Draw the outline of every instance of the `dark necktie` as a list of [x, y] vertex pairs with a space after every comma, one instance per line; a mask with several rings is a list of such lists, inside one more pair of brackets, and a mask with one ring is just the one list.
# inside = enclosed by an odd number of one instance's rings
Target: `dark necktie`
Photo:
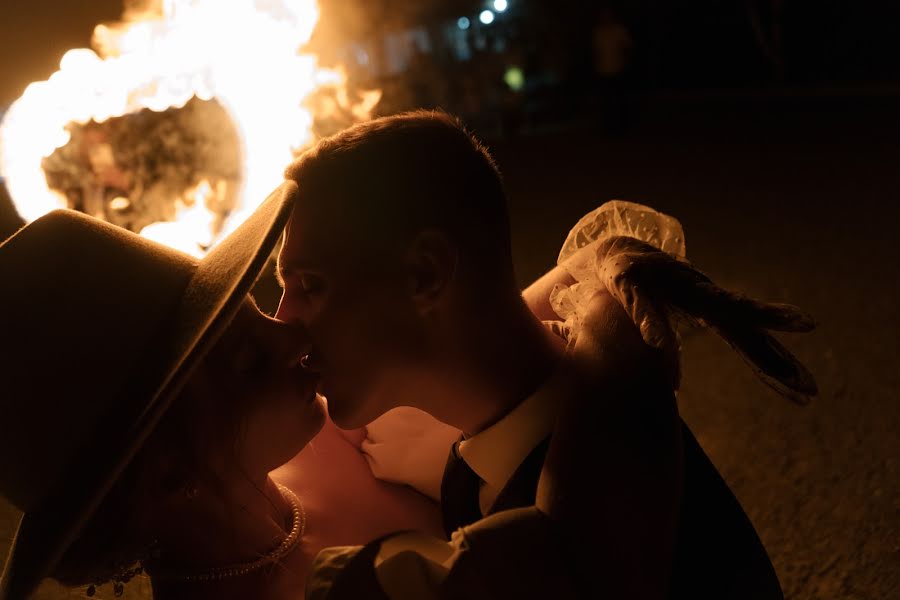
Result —
[[448, 537], [460, 527], [472, 524], [482, 518], [479, 502], [479, 494], [481, 479], [471, 468], [459, 454], [459, 440], [452, 446], [445, 469], [441, 486], [441, 504], [444, 530]]

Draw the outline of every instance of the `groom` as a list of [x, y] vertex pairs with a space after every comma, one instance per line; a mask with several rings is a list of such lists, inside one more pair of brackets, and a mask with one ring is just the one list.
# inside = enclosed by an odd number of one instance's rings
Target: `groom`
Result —
[[[286, 173], [301, 187], [278, 263], [285, 291], [276, 317], [305, 324], [314, 347], [307, 366], [319, 372], [332, 419], [344, 429], [364, 426], [393, 408], [409, 406], [421, 409], [465, 434], [451, 447], [441, 487], [441, 503], [447, 535], [500, 511], [533, 505], [559, 408], [568, 398], [566, 342], [548, 330], [525, 303], [514, 279], [505, 196], [499, 171], [485, 148], [448, 115], [438, 112], [416, 112], [363, 123], [325, 140], [295, 162]], [[677, 519], [670, 579], [665, 572], [646, 589], [668, 598], [781, 598], [781, 592], [769, 560], [745, 514], [683, 423], [683, 474], [676, 474], [684, 492], [670, 506]], [[415, 540], [404, 551], [421, 557], [413, 571], [434, 560]], [[662, 553], [669, 540], [659, 539]]]

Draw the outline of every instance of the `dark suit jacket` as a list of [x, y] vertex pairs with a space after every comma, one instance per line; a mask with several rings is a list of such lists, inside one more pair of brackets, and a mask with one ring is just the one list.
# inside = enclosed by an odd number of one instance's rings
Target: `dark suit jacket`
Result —
[[[772, 564], [752, 524], [739, 503], [687, 426], [682, 421], [682, 432], [684, 452], [684, 490], [677, 535], [672, 578], [669, 597], [673, 600], [781, 600], [783, 595]], [[532, 505], [549, 442], [549, 437], [533, 451], [520, 466], [498, 497], [490, 512]]]
[[684, 491], [676, 541], [675, 558], [669, 597], [673, 599], [782, 600], [783, 595], [777, 576], [766, 551], [753, 526], [738, 501], [707, 456], [686, 424], [682, 423], [682, 434], [684, 450]]

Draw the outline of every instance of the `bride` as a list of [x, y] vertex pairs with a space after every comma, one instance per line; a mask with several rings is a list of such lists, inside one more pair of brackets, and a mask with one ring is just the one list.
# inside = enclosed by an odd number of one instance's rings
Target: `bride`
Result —
[[[297, 187], [287, 182], [240, 228], [198, 264], [184, 256], [71, 210], [53, 212], [26, 227], [0, 246], [0, 274], [10, 289], [0, 320], [6, 347], [2, 370], [5, 387], [0, 404], [0, 492], [25, 513], [4, 571], [1, 598], [25, 598], [45, 576], [72, 586], [87, 586], [89, 596], [104, 582], [111, 582], [115, 595], [143, 566], [149, 572], [156, 598], [300, 598], [312, 558], [324, 546], [362, 543], [400, 528], [440, 533], [440, 518], [434, 502], [409, 488], [376, 481], [362, 455], [328, 419], [314, 377], [299, 364], [307, 349], [295, 328], [262, 315], [246, 294], [277, 242]], [[274, 481], [268, 474], [294, 457], [315, 438], [288, 473], [301, 495]]]

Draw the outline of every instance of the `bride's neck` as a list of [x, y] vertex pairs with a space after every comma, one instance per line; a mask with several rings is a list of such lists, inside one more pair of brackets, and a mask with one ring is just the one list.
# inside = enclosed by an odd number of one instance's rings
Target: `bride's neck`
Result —
[[204, 581], [194, 581], [181, 575], [196, 575], [218, 567], [249, 564], [268, 554], [284, 540], [293, 524], [292, 507], [269, 476], [255, 479], [241, 478], [233, 482], [224, 482], [220, 489], [202, 488], [183, 510], [170, 519], [160, 537], [160, 558], [150, 571], [156, 600], [174, 600], [184, 598], [226, 598], [235, 597], [278, 598], [281, 594], [271, 593], [282, 587], [277, 580], [284, 574], [284, 569], [263, 568], [240, 576]]

